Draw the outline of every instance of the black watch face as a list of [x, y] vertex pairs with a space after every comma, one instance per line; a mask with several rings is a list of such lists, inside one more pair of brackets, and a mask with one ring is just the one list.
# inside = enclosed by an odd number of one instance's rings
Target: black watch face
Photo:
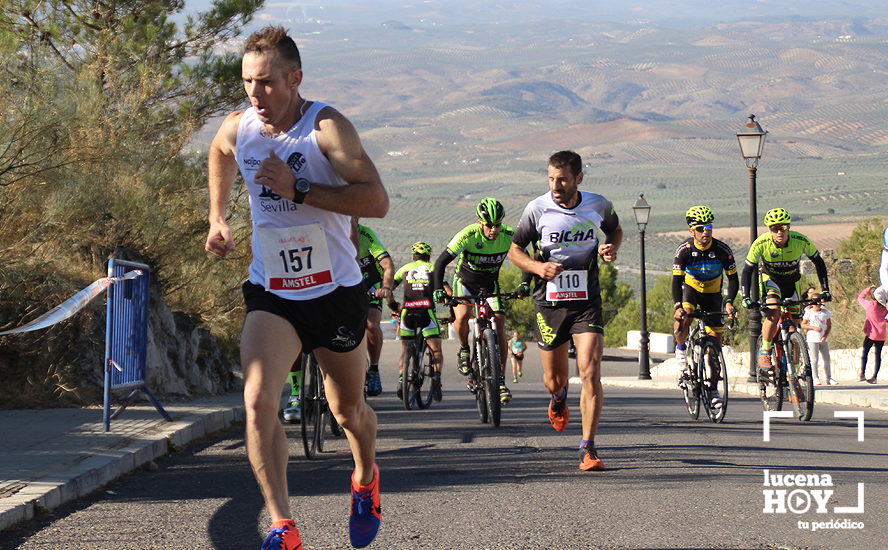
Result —
[[310, 185], [308, 181], [304, 179], [299, 179], [296, 184], [296, 190], [302, 193], [308, 192], [310, 188]]

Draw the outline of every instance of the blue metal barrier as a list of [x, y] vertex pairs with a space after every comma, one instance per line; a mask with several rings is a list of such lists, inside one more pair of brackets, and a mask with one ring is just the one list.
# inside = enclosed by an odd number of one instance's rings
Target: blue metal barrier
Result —
[[[143, 274], [133, 279], [118, 282], [108, 287], [106, 336], [104, 410], [104, 430], [109, 432], [111, 420], [118, 417], [137, 393], [144, 393], [162, 416], [168, 421], [173, 421], [145, 384], [146, 378], [147, 338], [149, 303], [150, 272], [147, 265], [113, 259], [109, 261], [108, 273], [109, 277], [120, 277], [136, 269], [142, 270]], [[133, 390], [111, 415], [112, 391]]]

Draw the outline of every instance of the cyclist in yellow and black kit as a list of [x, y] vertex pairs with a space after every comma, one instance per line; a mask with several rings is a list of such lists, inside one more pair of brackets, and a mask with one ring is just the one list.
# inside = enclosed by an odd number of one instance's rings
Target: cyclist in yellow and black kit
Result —
[[[672, 290], [675, 312], [676, 347], [675, 356], [682, 369], [680, 384], [687, 376], [686, 343], [691, 322], [684, 322], [679, 332], [683, 312], [690, 313], [697, 309], [703, 312], [721, 312], [723, 304], [728, 315], [734, 315], [733, 301], [739, 290], [739, 281], [732, 249], [724, 242], [712, 237], [714, 215], [708, 206], [693, 206], [685, 213], [691, 236], [679, 245], [674, 256]], [[720, 345], [724, 322], [720, 317], [705, 318], [706, 332], [714, 335]], [[722, 397], [713, 388], [712, 393], [712, 405], [717, 408], [722, 404]], [[727, 277], [727, 295], [722, 294], [723, 281]]]
[[[751, 308], [750, 291], [754, 270], [761, 260], [763, 303], [774, 304], [785, 299], [800, 300], [801, 293], [800, 284], [801, 275], [799, 267], [802, 255], [807, 256], [815, 266], [821, 287], [820, 298], [824, 301], [831, 301], [826, 266], [815, 245], [803, 234], [790, 230], [791, 216], [784, 208], [770, 209], [765, 215], [764, 223], [769, 229], [769, 233], [761, 236], [754, 241], [747, 255], [744, 269], [741, 275], [741, 283], [744, 307]], [[759, 369], [772, 371], [771, 351], [776, 327], [780, 314], [779, 308], [773, 307], [765, 310], [762, 321], [762, 346], [759, 357]], [[794, 323], [798, 324], [801, 314], [800, 305], [790, 309]]]
[[[445, 299], [442, 284], [445, 268], [452, 260], [459, 258], [454, 276], [453, 295], [476, 295], [482, 292], [499, 293], [499, 270], [510, 249], [514, 229], [502, 223], [505, 216], [504, 206], [497, 200], [486, 196], [475, 209], [479, 221], [464, 228], [452, 239], [435, 263], [434, 274], [435, 300], [441, 302]], [[470, 372], [469, 360], [470, 352], [468, 344], [469, 322], [473, 308], [465, 303], [454, 307], [454, 327], [461, 345], [458, 357], [458, 368], [461, 375], [468, 376]], [[505, 375], [508, 353], [503, 302], [500, 298], [491, 298], [490, 302], [495, 314], [495, 324], [498, 337], [503, 375], [500, 391], [501, 403], [507, 403], [513, 398], [505, 384]]]

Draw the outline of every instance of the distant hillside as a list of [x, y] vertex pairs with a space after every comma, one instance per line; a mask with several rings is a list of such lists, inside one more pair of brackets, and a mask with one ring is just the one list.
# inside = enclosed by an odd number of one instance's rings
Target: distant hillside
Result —
[[[586, 161], [586, 188], [602, 193], [615, 203], [628, 237], [620, 260], [627, 268], [637, 264], [637, 239], [630, 206], [641, 192], [653, 207], [649, 236], [683, 229], [683, 213], [691, 204], [705, 203], [715, 209], [719, 224], [745, 227], [749, 222], [749, 178], [734, 135], [753, 112], [769, 134], [758, 172], [758, 213], [780, 204], [805, 224], [846, 223], [886, 211], [884, 176], [888, 144], [888, 16], [865, 18], [855, 5], [843, 4], [844, 17], [813, 18], [830, 4], [813, 1], [805, 14], [792, 10], [793, 2], [779, 2], [780, 17], [739, 9], [720, 20], [717, 12], [678, 21], [658, 17], [621, 24], [583, 18], [583, 8], [574, 20], [542, 20], [534, 15], [518, 22], [507, 4], [499, 21], [482, 9], [473, 23], [447, 24], [474, 3], [456, 3], [454, 15], [440, 18], [409, 7], [392, 16], [382, 4], [379, 24], [349, 27], [342, 23], [292, 23], [302, 49], [305, 74], [303, 96], [330, 102], [354, 121], [392, 196], [392, 209], [385, 220], [367, 220], [396, 254], [405, 255], [411, 242], [422, 237], [438, 250], [460, 228], [473, 220], [473, 207], [482, 196], [496, 196], [506, 204], [509, 222], [514, 224], [527, 200], [546, 191], [545, 162], [551, 152], [565, 147], [577, 150]], [[677, 241], [672, 237], [648, 238], [650, 262], [667, 266]], [[678, 18], [690, 5], [672, 5]], [[751, 17], [743, 22], [732, 19], [741, 12]], [[654, 9], [652, 2], [640, 2], [644, 9]]]

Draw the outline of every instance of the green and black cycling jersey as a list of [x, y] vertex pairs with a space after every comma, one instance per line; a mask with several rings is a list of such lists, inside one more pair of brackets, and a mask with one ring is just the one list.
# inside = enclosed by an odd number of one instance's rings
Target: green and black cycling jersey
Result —
[[436, 261], [434, 269], [434, 289], [443, 288], [443, 279], [446, 266], [455, 258], [459, 257], [454, 278], [472, 287], [491, 287], [497, 282], [501, 265], [507, 257], [514, 232], [513, 228], [503, 225], [496, 239], [490, 240], [484, 237], [480, 223], [474, 223], [461, 230], [450, 242]]
[[360, 249], [358, 261], [362, 273], [364, 285], [369, 289], [382, 282], [384, 272], [383, 268], [380, 264], [380, 260], [390, 256], [383, 244], [371, 229], [362, 225], [358, 225], [359, 238], [360, 242]]
[[404, 300], [403, 307], [407, 309], [434, 308], [432, 284], [433, 272], [433, 267], [431, 263], [421, 260], [415, 260], [403, 266], [395, 273], [394, 280], [395, 288], [404, 282]]
[[725, 243], [717, 239], [712, 239], [706, 248], [701, 249], [692, 236], [680, 244], [674, 255], [672, 293], [674, 303], [683, 302], [683, 288], [686, 287], [702, 294], [713, 294], [722, 292], [723, 279], [726, 275], [728, 282], [726, 300], [732, 301], [736, 295], [739, 287], [739, 283], [735, 261], [731, 248]]
[[827, 271], [825, 264], [816, 247], [808, 237], [791, 229], [788, 233], [788, 241], [786, 247], [778, 248], [769, 232], [757, 238], [749, 249], [741, 277], [741, 285], [744, 298], [749, 298], [755, 266], [761, 261], [763, 280], [771, 279], [783, 287], [797, 282], [801, 279], [800, 264], [803, 255], [808, 257], [815, 266], [822, 291], [829, 292]]

